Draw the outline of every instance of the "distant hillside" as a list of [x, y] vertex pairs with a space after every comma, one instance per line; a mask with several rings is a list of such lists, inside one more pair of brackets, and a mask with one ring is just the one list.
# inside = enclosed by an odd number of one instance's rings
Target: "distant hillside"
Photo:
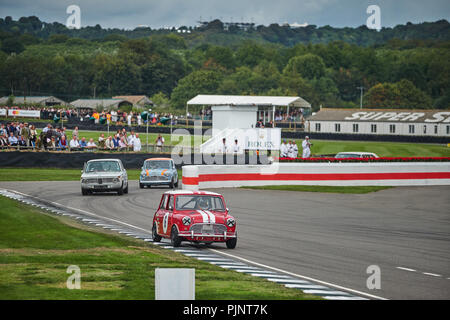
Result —
[[200, 27], [181, 27], [191, 32], [179, 33], [175, 30], [143, 28], [137, 28], [133, 30], [113, 29], [103, 29], [100, 25], [84, 27], [80, 29], [69, 29], [63, 24], [56, 22], [51, 23], [43, 22], [36, 16], [23, 17], [16, 21], [8, 16], [0, 19], [0, 39], [12, 34], [19, 35], [28, 34], [42, 39], [46, 39], [55, 34], [91, 40], [106, 40], [135, 39], [160, 34], [177, 33], [185, 39], [188, 46], [192, 47], [207, 43], [226, 46], [237, 44], [245, 40], [252, 40], [256, 42], [279, 44], [286, 46], [293, 46], [299, 43], [325, 44], [335, 41], [343, 41], [347, 43], [362, 46], [381, 45], [392, 39], [407, 40], [425, 40], [429, 42], [450, 41], [450, 23], [446, 20], [441, 20], [434, 22], [426, 22], [419, 24], [408, 23], [404, 25], [398, 25], [393, 28], [384, 28], [380, 31], [371, 30], [364, 26], [356, 28], [336, 28], [329, 26], [318, 27], [314, 25], [296, 28], [274, 24], [267, 26], [260, 25], [245, 31], [235, 27], [224, 29], [223, 23], [219, 20], [214, 20]]
[[14, 102], [13, 96], [31, 96], [52, 95], [69, 102], [80, 98], [109, 97], [120, 95], [147, 95], [157, 104], [180, 111], [185, 110], [186, 101], [198, 94], [271, 95], [300, 96], [310, 102], [314, 110], [324, 107], [359, 107], [362, 86], [364, 107], [450, 109], [450, 24], [444, 20], [430, 23], [412, 24], [383, 29], [379, 32], [363, 28], [340, 28], [311, 26], [296, 28], [276, 25], [264, 26], [225, 24], [218, 20], [206, 23], [200, 28], [183, 27], [178, 30], [139, 28], [134, 30], [104, 29], [99, 26], [71, 30], [61, 24], [41, 22], [37, 17], [20, 18], [17, 22], [8, 17], [0, 20], [0, 96], [10, 96], [10, 103]]

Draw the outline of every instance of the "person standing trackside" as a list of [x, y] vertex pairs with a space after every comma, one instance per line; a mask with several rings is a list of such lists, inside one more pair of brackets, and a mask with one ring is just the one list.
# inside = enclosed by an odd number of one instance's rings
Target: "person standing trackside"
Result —
[[227, 153], [228, 149], [228, 148], [226, 144], [226, 138], [223, 138], [222, 140], [222, 144], [220, 148], [219, 152], [223, 153]]
[[290, 158], [294, 158], [293, 147], [292, 141], [290, 139], [287, 146], [287, 157]]
[[132, 141], [133, 149], [133, 151], [137, 152], [141, 151], [141, 142], [139, 136], [139, 135], [140, 134], [136, 133], [135, 137]]
[[233, 146], [233, 151], [234, 153], [238, 153], [240, 152], [240, 148], [238, 143], [238, 139], [236, 137], [235, 140], [235, 144]]
[[292, 143], [292, 156], [293, 158], [297, 158], [298, 156], [298, 147], [295, 140], [293, 140]]
[[303, 151], [302, 158], [309, 158], [311, 156], [311, 152], [310, 150], [311, 144], [308, 136], [306, 136], [304, 142], [303, 140], [302, 145]]
[[285, 158], [283, 157], [287, 157], [288, 150], [288, 146], [286, 144], [286, 140], [283, 140], [283, 141], [280, 147], [280, 157]]
[[156, 142], [156, 147], [157, 145], [156, 149], [158, 152], [162, 152], [162, 148], [164, 144], [165, 140], [164, 139], [161, 135], [162, 134], [159, 134], [155, 142]]

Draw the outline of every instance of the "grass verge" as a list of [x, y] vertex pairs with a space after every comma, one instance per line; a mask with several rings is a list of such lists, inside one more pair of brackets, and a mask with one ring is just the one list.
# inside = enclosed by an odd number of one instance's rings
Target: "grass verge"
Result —
[[[355, 141], [312, 140], [313, 146], [311, 147], [311, 151], [314, 155], [325, 154], [335, 154], [339, 152], [350, 152], [354, 151], [365, 152], [372, 152], [381, 157], [446, 157], [450, 156], [450, 148], [443, 144], [404, 143], [394, 142]], [[301, 141], [297, 140], [298, 147], [301, 155]]]
[[[0, 196], [0, 218], [1, 222], [0, 227], [0, 299], [154, 299], [154, 268], [196, 268], [196, 299], [320, 299], [316, 296], [306, 295], [299, 290], [286, 288], [280, 285], [244, 274], [222, 269], [216, 266], [136, 240], [109, 233], [87, 226], [66, 218], [52, 216], [37, 209]], [[69, 265], [77, 265], [81, 271], [81, 290], [67, 290], [66, 283], [69, 276], [66, 272]]]
[[[0, 168], [0, 181], [73, 181], [80, 180], [82, 168], [78, 169], [71, 169], [49, 168]], [[140, 170], [134, 169], [127, 170], [129, 180], [138, 180], [139, 178]]]
[[392, 188], [388, 186], [322, 186], [288, 185], [275, 185], [271, 186], [246, 186], [240, 187], [245, 189], [266, 190], [277, 190], [286, 191], [309, 192], [314, 192], [335, 193], [358, 194], [364, 194]]

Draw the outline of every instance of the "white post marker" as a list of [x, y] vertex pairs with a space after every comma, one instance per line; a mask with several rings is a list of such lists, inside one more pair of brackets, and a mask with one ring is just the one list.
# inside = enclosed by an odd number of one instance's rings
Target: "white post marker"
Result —
[[195, 300], [195, 269], [191, 268], [155, 268], [155, 300]]
[[198, 191], [199, 187], [199, 171], [198, 166], [192, 165], [182, 166], [182, 188], [186, 190], [197, 191]]

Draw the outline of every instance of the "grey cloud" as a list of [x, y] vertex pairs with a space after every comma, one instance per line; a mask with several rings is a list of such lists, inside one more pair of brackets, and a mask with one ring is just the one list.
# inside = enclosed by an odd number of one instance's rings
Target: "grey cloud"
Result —
[[103, 27], [134, 28], [139, 25], [148, 25], [154, 28], [168, 26], [195, 25], [200, 16], [205, 20], [220, 18], [224, 21], [251, 21], [260, 24], [268, 25], [272, 23], [296, 22], [339, 27], [349, 26], [354, 27], [364, 24], [367, 18], [366, 9], [369, 4], [376, 4], [380, 6], [382, 25], [390, 27], [409, 21], [413, 22], [434, 21], [440, 19], [450, 19], [450, 6], [448, 0], [397, 0], [286, 0], [173, 0], [136, 0], [132, 1], [118, 0], [33, 0], [0, 0], [0, 11], [3, 17], [9, 15], [16, 19], [22, 16], [36, 15], [42, 20], [49, 22], [55, 21], [65, 23], [67, 18], [66, 7], [72, 4], [80, 5], [82, 26], [99, 24]]

